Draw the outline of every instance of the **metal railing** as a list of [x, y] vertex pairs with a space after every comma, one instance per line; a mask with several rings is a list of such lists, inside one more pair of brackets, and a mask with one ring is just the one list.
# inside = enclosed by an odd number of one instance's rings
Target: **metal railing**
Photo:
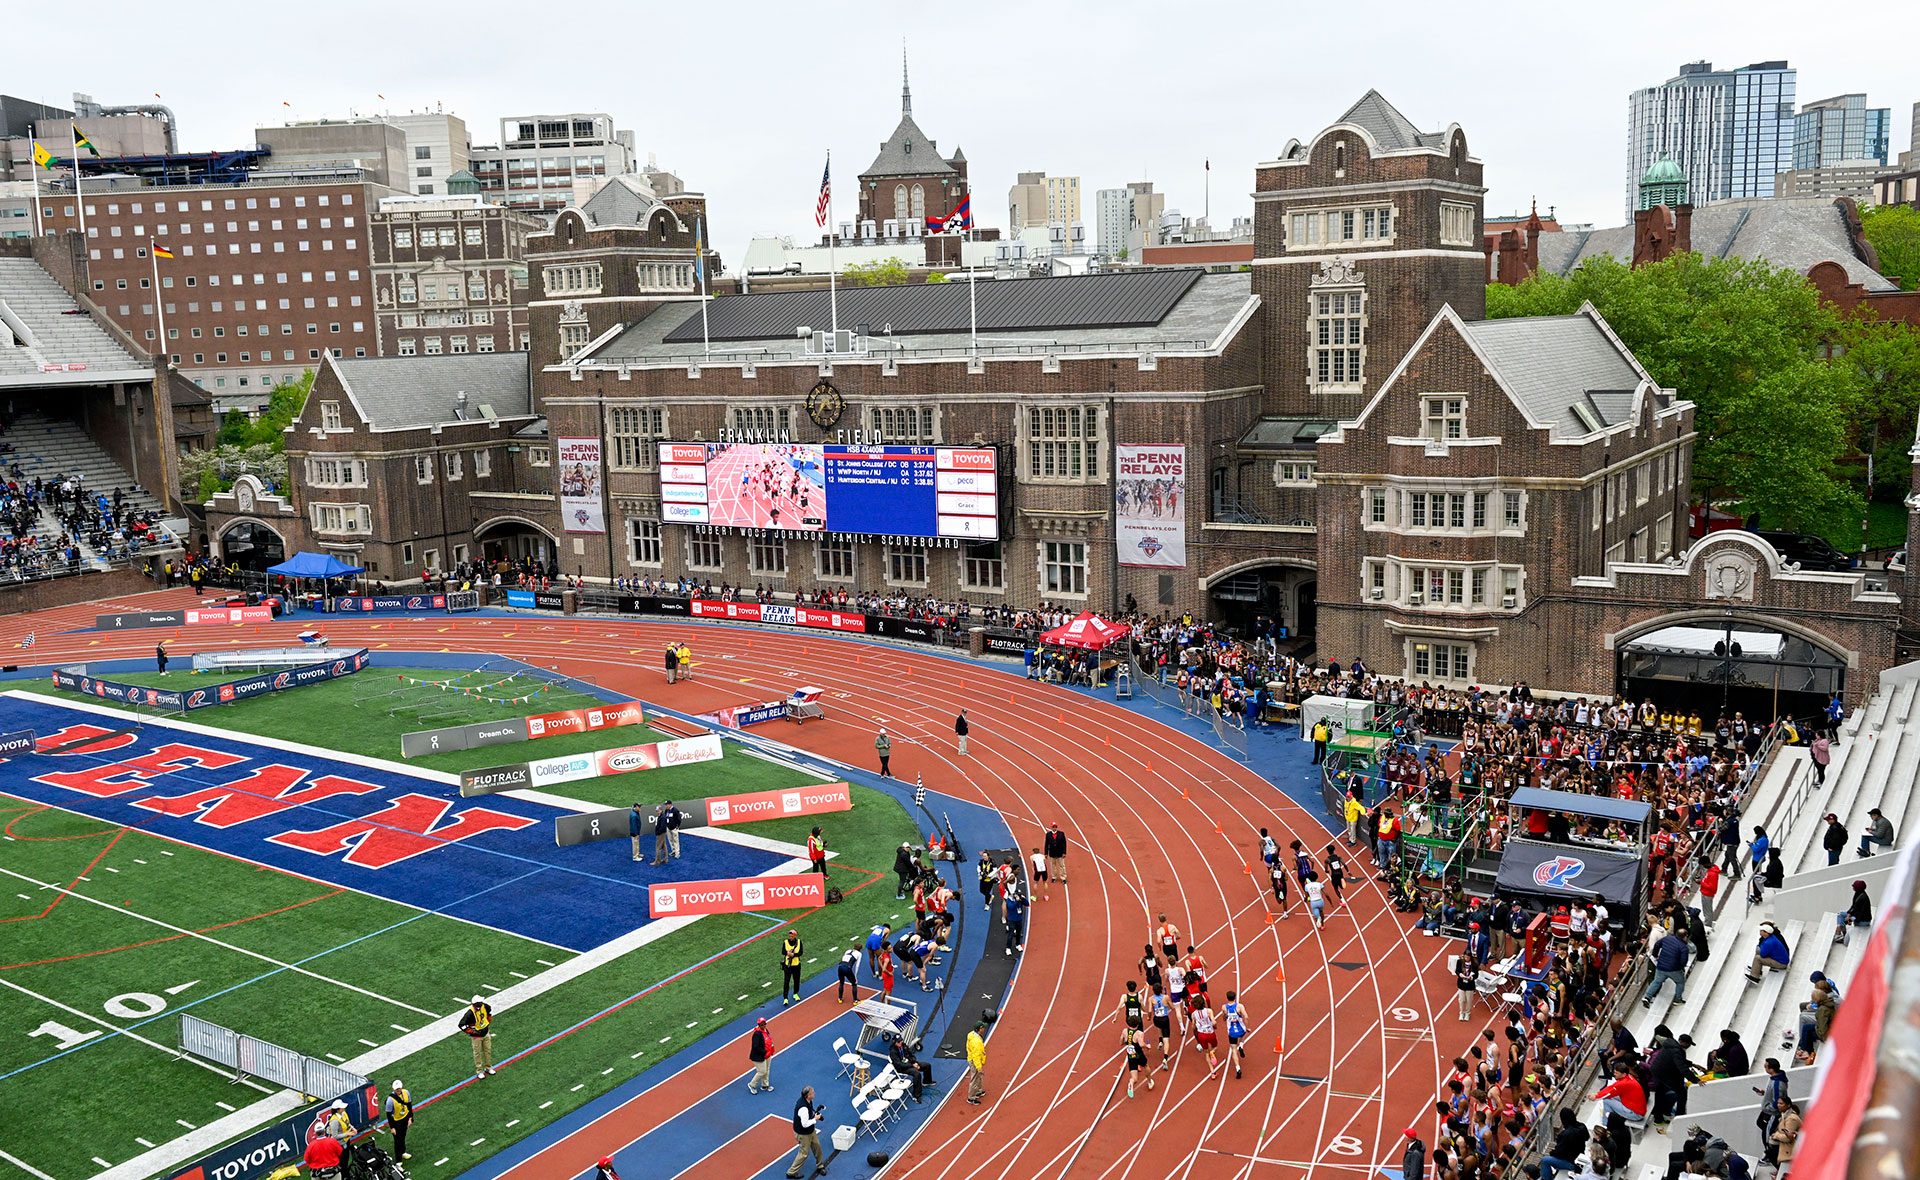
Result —
[[1178, 686], [1157, 679], [1143, 672], [1134, 656], [1130, 652], [1125, 658], [1134, 689], [1150, 698], [1155, 704], [1171, 709], [1179, 709], [1184, 715], [1199, 716], [1209, 721], [1219, 743], [1244, 760], [1249, 760], [1246, 732], [1243, 725], [1228, 720], [1225, 714], [1213, 708], [1209, 700], [1180, 690]]

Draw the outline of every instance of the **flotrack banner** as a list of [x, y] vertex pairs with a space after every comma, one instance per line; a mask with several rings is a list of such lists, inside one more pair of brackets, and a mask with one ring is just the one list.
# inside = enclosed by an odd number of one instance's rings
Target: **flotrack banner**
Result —
[[1162, 568], [1186, 568], [1185, 446], [1179, 445], [1120, 445], [1116, 447], [1116, 518], [1120, 565]]
[[514, 789], [531, 788], [631, 772], [719, 760], [723, 755], [721, 739], [713, 733], [698, 736], [642, 745], [594, 751], [461, 772], [461, 795], [472, 796]]
[[108, 680], [89, 674], [84, 664], [55, 669], [51, 677], [55, 686], [105, 700], [182, 712], [225, 704], [356, 673], [370, 664], [370, 650], [359, 649], [333, 660], [280, 671], [264, 673], [229, 682], [182, 689], [158, 689]]
[[569, 533], [604, 534], [606, 530], [602, 497], [602, 457], [600, 440], [595, 437], [562, 436], [556, 439], [558, 476], [560, 484], [562, 517], [565, 531]]
[[825, 878], [819, 873], [701, 881], [658, 883], [649, 888], [650, 918], [689, 916], [740, 912], [765, 909], [774, 910], [822, 907], [825, 903]]

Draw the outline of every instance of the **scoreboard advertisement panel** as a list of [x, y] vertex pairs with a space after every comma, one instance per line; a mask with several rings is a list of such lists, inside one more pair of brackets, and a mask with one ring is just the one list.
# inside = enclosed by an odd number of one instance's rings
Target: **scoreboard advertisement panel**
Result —
[[867, 446], [746, 442], [742, 443], [661, 443], [658, 452], [664, 522], [736, 527], [992, 541], [999, 539], [997, 451], [989, 447]]

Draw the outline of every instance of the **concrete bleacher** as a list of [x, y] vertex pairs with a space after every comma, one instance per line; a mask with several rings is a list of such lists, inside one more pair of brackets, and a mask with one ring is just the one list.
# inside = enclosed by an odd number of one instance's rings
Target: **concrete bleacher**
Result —
[[[149, 362], [128, 352], [86, 313], [80, 313], [74, 297], [50, 274], [29, 258], [0, 258], [0, 378], [25, 378], [37, 385], [60, 382], [64, 378], [97, 381], [152, 379]], [[139, 293], [150, 300], [154, 292]], [[86, 368], [69, 371], [76, 364]]]
[[[1691, 1059], [1700, 1064], [1718, 1044], [1722, 1029], [1735, 1030], [1749, 1054], [1756, 1078], [1768, 1056], [1789, 1067], [1790, 1092], [1803, 1099], [1810, 1090], [1813, 1069], [1791, 1069], [1801, 1004], [1811, 997], [1810, 973], [1820, 971], [1833, 980], [1845, 1000], [1865, 951], [1866, 931], [1855, 931], [1848, 943], [1835, 942], [1836, 915], [1847, 907], [1853, 879], [1865, 879], [1876, 902], [1896, 857], [1891, 850], [1860, 859], [1854, 849], [1870, 808], [1878, 807], [1894, 825], [1897, 843], [1903, 843], [1913, 786], [1920, 773], [1920, 663], [1883, 673], [1878, 693], [1841, 725], [1824, 782], [1816, 785], [1806, 747], [1782, 748], [1755, 788], [1743, 817], [1743, 840], [1756, 824], [1766, 827], [1788, 873], [1780, 890], [1770, 890], [1757, 906], [1749, 902], [1748, 881], [1723, 881], [1709, 938], [1709, 959], [1690, 966], [1686, 1003], [1675, 1006], [1668, 986], [1650, 1008], [1630, 1006], [1627, 1026], [1645, 1047], [1658, 1024], [1694, 1038]], [[1731, 1079], [1691, 1089], [1688, 1115], [1674, 1118], [1673, 1132], [1697, 1122], [1752, 1159], [1761, 1146], [1753, 1122], [1758, 1107], [1749, 1082]], [[1766, 971], [1757, 985], [1745, 978], [1764, 922], [1773, 921], [1788, 944], [1792, 962], [1786, 972]], [[1664, 1172], [1665, 1154], [1679, 1146], [1672, 1136], [1650, 1128], [1635, 1151], [1635, 1174]], [[1822, 841], [1829, 811], [1839, 816], [1851, 835], [1840, 865], [1829, 867]], [[1580, 1114], [1591, 1123], [1598, 1118], [1597, 1103], [1584, 1102]], [[1688, 904], [1704, 905], [1697, 893]]]

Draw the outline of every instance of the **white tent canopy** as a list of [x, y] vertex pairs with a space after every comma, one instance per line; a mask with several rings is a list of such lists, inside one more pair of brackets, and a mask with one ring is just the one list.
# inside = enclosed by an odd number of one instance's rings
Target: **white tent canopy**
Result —
[[[1627, 651], [1707, 657], [1715, 656], [1715, 645], [1727, 641], [1730, 636], [1726, 629], [1688, 626], [1671, 626], [1644, 634], [1628, 642], [1625, 647]], [[1781, 656], [1787, 637], [1779, 633], [1736, 630], [1731, 631], [1731, 641], [1740, 646], [1742, 658], [1755, 659], [1777, 659]]]

